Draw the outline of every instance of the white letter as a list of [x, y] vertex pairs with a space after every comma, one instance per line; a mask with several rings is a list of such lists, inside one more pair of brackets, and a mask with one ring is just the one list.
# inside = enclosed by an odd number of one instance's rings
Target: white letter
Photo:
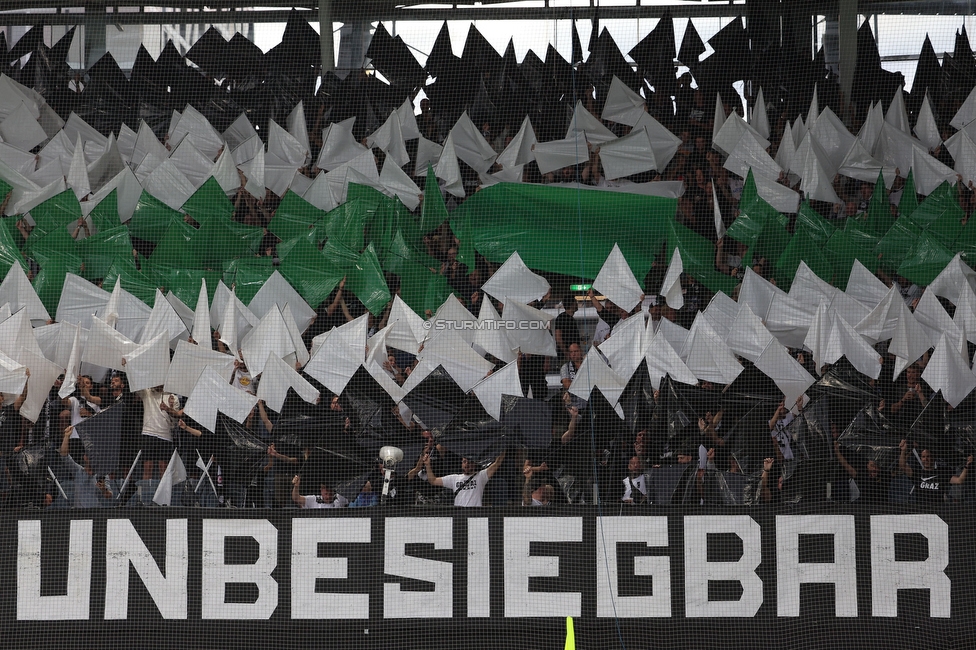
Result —
[[[685, 608], [687, 617], [753, 617], [763, 603], [763, 583], [755, 571], [761, 561], [761, 526], [750, 517], [743, 515], [719, 515], [715, 516], [685, 516], [684, 521], [685, 577]], [[743, 555], [735, 562], [708, 562], [707, 535], [718, 533], [733, 533], [742, 541]], [[709, 581], [736, 581], [742, 586], [742, 593], [738, 601], [709, 601], [708, 590]]]
[[489, 529], [488, 518], [467, 518], [468, 534], [467, 565], [467, 617], [472, 618], [477, 617], [486, 618], [490, 616], [490, 600], [489, 596], [490, 574]]
[[[929, 589], [929, 611], [931, 617], [949, 618], [950, 614], [951, 597], [951, 581], [944, 571], [949, 562], [949, 526], [938, 515], [915, 515], [871, 516], [872, 606], [872, 616], [897, 617], [897, 594], [899, 589]], [[924, 536], [928, 542], [928, 558], [922, 561], [896, 561], [894, 534], [916, 533]]]
[[[834, 584], [835, 604], [835, 617], [857, 617], [855, 537], [854, 517], [849, 515], [835, 516], [810, 515], [806, 516], [776, 516], [777, 558], [777, 588], [778, 616], [799, 616], [800, 602], [800, 585], [804, 583], [830, 583]], [[799, 563], [799, 537], [801, 535], [832, 535], [834, 563]]]
[[162, 573], [140, 536], [128, 519], [108, 519], [106, 534], [106, 575], [105, 620], [126, 619], [129, 589], [129, 566], [131, 562], [164, 619], [187, 619], [187, 581], [188, 569], [187, 546], [187, 519], [170, 519], [166, 521], [166, 551], [165, 556], [166, 578]]
[[422, 518], [391, 517], [385, 519], [385, 574], [430, 582], [434, 584], [434, 592], [402, 591], [400, 583], [384, 583], [384, 618], [427, 618], [440, 617], [449, 618], [453, 616], [453, 563], [425, 559], [407, 555], [405, 548], [406, 544], [433, 543], [435, 549], [452, 549], [453, 519], [448, 517]]
[[292, 592], [291, 619], [363, 619], [369, 616], [369, 593], [316, 593], [316, 579], [348, 579], [348, 557], [318, 557], [318, 543], [365, 544], [370, 542], [371, 534], [370, 530], [371, 520], [363, 518], [334, 519], [330, 518], [294, 518], [292, 522]]
[[17, 620], [89, 620], [93, 522], [89, 520], [74, 520], [70, 521], [69, 538], [67, 547], [68, 559], [67, 586], [65, 595], [41, 596], [41, 522], [36, 520], [23, 520], [18, 522], [17, 599]]
[[[271, 575], [277, 564], [277, 529], [267, 520], [244, 519], [238, 520], [205, 520], [203, 522], [202, 603], [202, 619], [267, 619], [273, 614], [278, 602], [277, 583]], [[225, 564], [225, 540], [229, 537], [250, 537], [259, 544], [259, 555], [255, 564]], [[258, 590], [258, 597], [255, 603], [225, 603], [225, 588], [228, 583], [254, 584]]]
[[582, 519], [571, 517], [540, 517], [524, 518], [516, 517], [504, 519], [504, 535], [505, 617], [553, 617], [580, 616], [582, 595], [578, 592], [562, 593], [543, 593], [529, 592], [529, 577], [558, 576], [560, 572], [559, 558], [555, 556], [530, 556], [530, 541], [557, 542], [582, 542]]
[[605, 517], [596, 519], [597, 557], [597, 617], [639, 618], [644, 617], [671, 617], [670, 557], [664, 556], [634, 556], [634, 576], [652, 576], [652, 587], [653, 595], [625, 597], [618, 595], [619, 584], [617, 544], [621, 542], [643, 542], [646, 547], [666, 547], [668, 543], [668, 518], [663, 517]]

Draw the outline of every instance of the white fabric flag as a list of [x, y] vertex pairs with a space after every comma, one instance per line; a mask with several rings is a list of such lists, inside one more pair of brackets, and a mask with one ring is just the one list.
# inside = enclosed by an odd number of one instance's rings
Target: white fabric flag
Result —
[[760, 87], [752, 117], [751, 124], [759, 133], [764, 138], [768, 139], [770, 135], [770, 128], [767, 115], [766, 106], [762, 88]]
[[124, 367], [129, 384], [129, 388], [132, 392], [164, 385], [167, 377], [170, 364], [170, 351], [166, 333], [160, 333], [152, 340], [123, 355], [125, 362]]
[[[504, 168], [521, 167], [534, 159], [532, 148], [537, 142], [535, 133], [527, 115], [523, 120], [519, 130], [508, 145], [497, 158], [496, 162]], [[420, 165], [418, 147], [418, 166]]]
[[210, 432], [214, 432], [216, 425], [216, 418], [219, 411], [239, 423], [243, 423], [257, 403], [257, 397], [247, 392], [234, 387], [211, 367], [207, 366], [203, 371], [191, 391], [184, 408], [184, 413]]
[[506, 363], [515, 360], [518, 355], [506, 333], [502, 328], [500, 322], [501, 318], [490, 300], [482, 300], [478, 321], [479, 326], [476, 330], [472, 343], [474, 347]]
[[388, 319], [388, 323], [391, 329], [387, 336], [387, 345], [396, 349], [415, 354], [419, 351], [419, 346], [427, 337], [429, 330], [424, 326], [425, 321], [410, 308], [399, 296], [395, 295]]
[[645, 126], [632, 130], [630, 134], [604, 143], [599, 147], [598, 152], [606, 179], [613, 180], [659, 168], [648, 133]]
[[295, 352], [295, 347], [280, 311], [275, 308], [268, 312], [241, 343], [241, 350], [248, 369], [252, 377], [256, 377], [262, 373], [269, 357], [274, 356], [283, 358]]
[[290, 306], [293, 315], [300, 332], [304, 332], [316, 313], [276, 269], [254, 296], [248, 306], [252, 313], [260, 319], [276, 304], [282, 311], [286, 305]]
[[508, 337], [513, 349], [519, 349], [522, 353], [558, 357], [553, 335], [549, 330], [549, 324], [555, 317], [547, 312], [525, 305], [517, 301], [506, 299], [504, 304], [503, 319], [506, 324], [505, 332]]
[[[454, 144], [452, 131], [444, 142], [442, 151], [433, 167], [436, 177], [444, 182], [443, 190], [461, 199], [466, 195], [463, 187], [457, 153]], [[433, 191], [434, 187], [428, 190], [425, 186], [425, 191]]]
[[31, 321], [37, 321], [44, 323], [50, 319], [49, 314], [31, 284], [21, 264], [12, 264], [3, 281], [0, 285], [0, 304], [9, 304], [11, 311], [15, 312], [26, 307], [28, 316]]
[[[492, 165], [497, 157], [496, 153], [485, 139], [478, 127], [474, 124], [465, 111], [459, 118], [451, 130], [449, 137], [453, 143], [455, 153], [458, 159], [462, 160], [477, 172], [482, 173], [487, 171]], [[445, 140], [445, 149], [447, 148]]]
[[320, 348], [311, 357], [304, 370], [310, 376], [318, 381], [335, 394], [341, 394], [348, 382], [365, 360], [368, 324], [368, 315], [364, 315], [331, 331]]
[[601, 293], [619, 307], [629, 312], [640, 302], [643, 291], [634, 274], [616, 243], [611, 251], [593, 283], [593, 288]]
[[106, 368], [125, 370], [122, 362], [123, 356], [133, 352], [140, 346], [97, 317], [93, 317], [91, 330], [82, 355], [82, 361]]
[[627, 125], [632, 127], [636, 125], [641, 116], [646, 113], [645, 108], [646, 104], [643, 97], [631, 89], [614, 74], [601, 115], [601, 119]]
[[647, 362], [647, 368], [650, 380], [655, 390], [659, 390], [661, 381], [665, 376], [669, 376], [674, 380], [684, 384], [693, 385], [697, 383], [698, 379], [680, 357], [662, 331], [653, 336], [644, 355]]
[[257, 397], [265, 402], [272, 410], [280, 412], [284, 403], [289, 388], [293, 389], [303, 400], [309, 403], [315, 403], [319, 396], [319, 392], [292, 367], [279, 357], [271, 354], [265, 366], [262, 379], [258, 386]]
[[748, 305], [742, 305], [732, 324], [725, 342], [734, 353], [755, 363], [761, 353], [775, 337], [766, 329], [760, 319], [749, 309]]
[[628, 382], [639, 366], [644, 354], [645, 346], [644, 342], [645, 330], [644, 313], [638, 313], [621, 321], [613, 330], [612, 335], [599, 345], [599, 349], [606, 358], [610, 366], [623, 382]]
[[331, 124], [323, 130], [322, 139], [323, 144], [316, 162], [318, 168], [330, 171], [360, 156], [369, 150], [357, 141], [351, 132], [355, 118], [351, 118], [342, 122]]
[[714, 183], [711, 184], [713, 205], [713, 214], [715, 225], [717, 239], [721, 239], [725, 237], [726, 231], [717, 195]]
[[388, 195], [395, 196], [411, 211], [416, 210], [420, 203], [421, 191], [407, 173], [391, 160], [387, 158], [378, 179]]
[[184, 396], [190, 395], [197, 381], [205, 369], [210, 368], [219, 375], [228, 386], [234, 370], [234, 358], [230, 355], [207, 349], [180, 339], [169, 367], [164, 388], [168, 392]]
[[783, 346], [776, 341], [772, 341], [760, 355], [755, 365], [762, 372], [772, 379], [777, 386], [784, 394], [784, 404], [794, 404], [799, 397], [803, 395], [808, 388], [815, 383], [815, 380]]
[[27, 383], [26, 366], [15, 361], [6, 355], [0, 353], [0, 393], [4, 393], [4, 398], [12, 401], [22, 394]]
[[158, 505], [163, 506], [167, 506], [171, 505], [172, 499], [172, 493], [174, 486], [184, 482], [187, 480], [186, 470], [178, 451], [174, 450], [166, 469], [161, 478], [153, 497], [152, 501]]
[[514, 252], [481, 287], [484, 292], [498, 300], [509, 299], [524, 303], [528, 303], [542, 299], [550, 290], [550, 284], [545, 278], [534, 273], [525, 265], [518, 253]]
[[685, 342], [685, 346], [680, 355], [685, 359], [685, 363], [695, 376], [704, 381], [708, 381], [720, 385], [728, 385], [742, 372], [743, 368], [725, 343], [711, 327], [705, 318], [700, 315], [696, 318]]
[[476, 395], [488, 414], [497, 421], [501, 419], [501, 400], [503, 395], [513, 395], [519, 397], [524, 397], [519, 377], [517, 361], [511, 361], [501, 369], [482, 380], [472, 388], [472, 392]]
[[202, 279], [194, 314], [192, 336], [193, 340], [198, 344], [209, 349], [213, 348], [211, 337], [211, 321], [208, 292], [207, 293], [206, 279]]
[[604, 361], [597, 350], [591, 349], [584, 359], [569, 389], [569, 393], [587, 401], [591, 399], [591, 393], [594, 388], [599, 388], [603, 395], [612, 406], [616, 406], [626, 385], [623, 379], [612, 370]]
[[668, 306], [676, 310], [680, 310], [684, 305], [682, 288], [681, 283], [681, 276], [683, 272], [683, 265], [681, 255], [679, 249], [675, 248], [659, 293], [665, 297]]
[[539, 168], [540, 173], [547, 174], [562, 168], [589, 161], [589, 151], [585, 137], [581, 132], [568, 138], [537, 143], [533, 147], [534, 156]]
[[[446, 330], [428, 342], [421, 354], [420, 358], [434, 368], [439, 365], [443, 367], [465, 393], [472, 388], [492, 370], [494, 364], [488, 361], [475, 352], [456, 330]], [[404, 383], [404, 390], [408, 389]]]
[[739, 304], [726, 294], [720, 291], [714, 294], [706, 308], [702, 313], [712, 327], [719, 335], [723, 340], [727, 340], [736, 317], [741, 309], [748, 305], [745, 303]]
[[577, 100], [573, 115], [570, 120], [566, 136], [567, 140], [579, 134], [584, 134], [587, 142], [596, 145], [615, 140], [617, 136], [611, 131], [597, 118], [584, 107], [581, 100]]
[[147, 322], [143, 329], [140, 342], [147, 343], [159, 334], [164, 333], [169, 344], [175, 347], [175, 340], [188, 331], [185, 324], [162, 293], [157, 288], [153, 309]]
[[21, 416], [32, 422], [36, 422], [56, 380], [63, 373], [63, 368], [32, 352], [25, 349], [14, 359], [30, 369], [30, 376], [27, 382], [28, 392], [19, 412]]
[[954, 408], [976, 388], [976, 376], [969, 366], [968, 362], [951, 343], [948, 336], [943, 332], [930, 359], [921, 376], [924, 381], [935, 390], [941, 391], [943, 396], [950, 406]]
[[74, 338], [67, 364], [65, 370], [64, 378], [58, 396], [62, 399], [69, 397], [75, 390], [77, 383], [77, 379], [80, 373], [82, 348], [80, 338], [80, 327], [68, 324], [64, 324], [74, 328]]

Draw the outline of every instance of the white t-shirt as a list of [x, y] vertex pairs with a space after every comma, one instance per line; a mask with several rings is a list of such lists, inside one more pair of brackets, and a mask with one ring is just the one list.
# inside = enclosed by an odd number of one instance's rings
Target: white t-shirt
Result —
[[460, 507], [478, 507], [482, 506], [483, 493], [489, 479], [487, 470], [480, 470], [474, 477], [464, 474], [455, 474], [442, 477], [443, 486], [454, 493], [454, 505]]
[[[640, 495], [646, 498], [648, 494], [647, 478], [645, 474], [641, 474], [634, 478], [626, 477], [623, 480], [625, 491], [621, 501], [636, 500], [640, 500]], [[636, 492], [640, 494], [633, 494]]]
[[232, 385], [239, 389], [256, 396], [256, 384], [249, 372], [242, 370], [239, 368], [234, 370]]
[[331, 502], [326, 502], [322, 501], [320, 496], [314, 495], [303, 496], [305, 503], [304, 508], [308, 509], [315, 508], [338, 508], [347, 507], [349, 503], [348, 499], [339, 494], [336, 494], [334, 500]]
[[156, 392], [151, 389], [145, 389], [138, 392], [144, 406], [143, 429], [142, 434], [173, 442], [172, 429], [175, 420], [171, 415], [160, 409], [160, 405], [164, 403], [175, 409], [179, 407], [178, 399], [175, 395], [162, 392]]
[[789, 432], [786, 429], [796, 417], [792, 411], [788, 411], [783, 418], [778, 421], [771, 432], [771, 436], [779, 447], [784, 459], [789, 460], [793, 459], [793, 454], [791, 448]]

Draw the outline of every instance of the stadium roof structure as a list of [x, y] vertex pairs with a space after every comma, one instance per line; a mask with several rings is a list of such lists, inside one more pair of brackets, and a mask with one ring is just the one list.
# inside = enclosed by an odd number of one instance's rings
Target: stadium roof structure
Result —
[[639, 0], [607, 6], [567, 6], [543, 0], [513, 2], [509, 0], [471, 0], [437, 4], [422, 0], [334, 0], [326, 4], [289, 2], [284, 0], [267, 0], [254, 7], [230, 0], [159, 2], [150, 6], [135, 0], [123, 0], [65, 3], [46, 0], [13, 0], [4, 3], [3, 23], [9, 25], [76, 24], [80, 13], [108, 13], [113, 24], [164, 24], [249, 22], [253, 23], [286, 22], [293, 8], [311, 22], [318, 18], [320, 6], [329, 8], [333, 22], [345, 22], [355, 20], [430, 20], [583, 19], [598, 16], [603, 19], [647, 18], [662, 17], [667, 10], [673, 17], [720, 17], [759, 11], [776, 14], [777, 10], [806, 12], [810, 15], [835, 15], [841, 5], [851, 5], [861, 14], [967, 15], [972, 9], [968, 0], [864, 0], [847, 2], [835, 0], [814, 0], [804, 3], [784, 3], [735, 0], [731, 2], [712, 0], [701, 2], [678, 1], [648, 5]]

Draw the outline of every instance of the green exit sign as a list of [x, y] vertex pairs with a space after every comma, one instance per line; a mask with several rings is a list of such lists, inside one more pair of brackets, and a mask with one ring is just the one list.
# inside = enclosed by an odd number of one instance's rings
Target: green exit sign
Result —
[[574, 284], [569, 286], [570, 291], [588, 291], [593, 286], [590, 284]]

